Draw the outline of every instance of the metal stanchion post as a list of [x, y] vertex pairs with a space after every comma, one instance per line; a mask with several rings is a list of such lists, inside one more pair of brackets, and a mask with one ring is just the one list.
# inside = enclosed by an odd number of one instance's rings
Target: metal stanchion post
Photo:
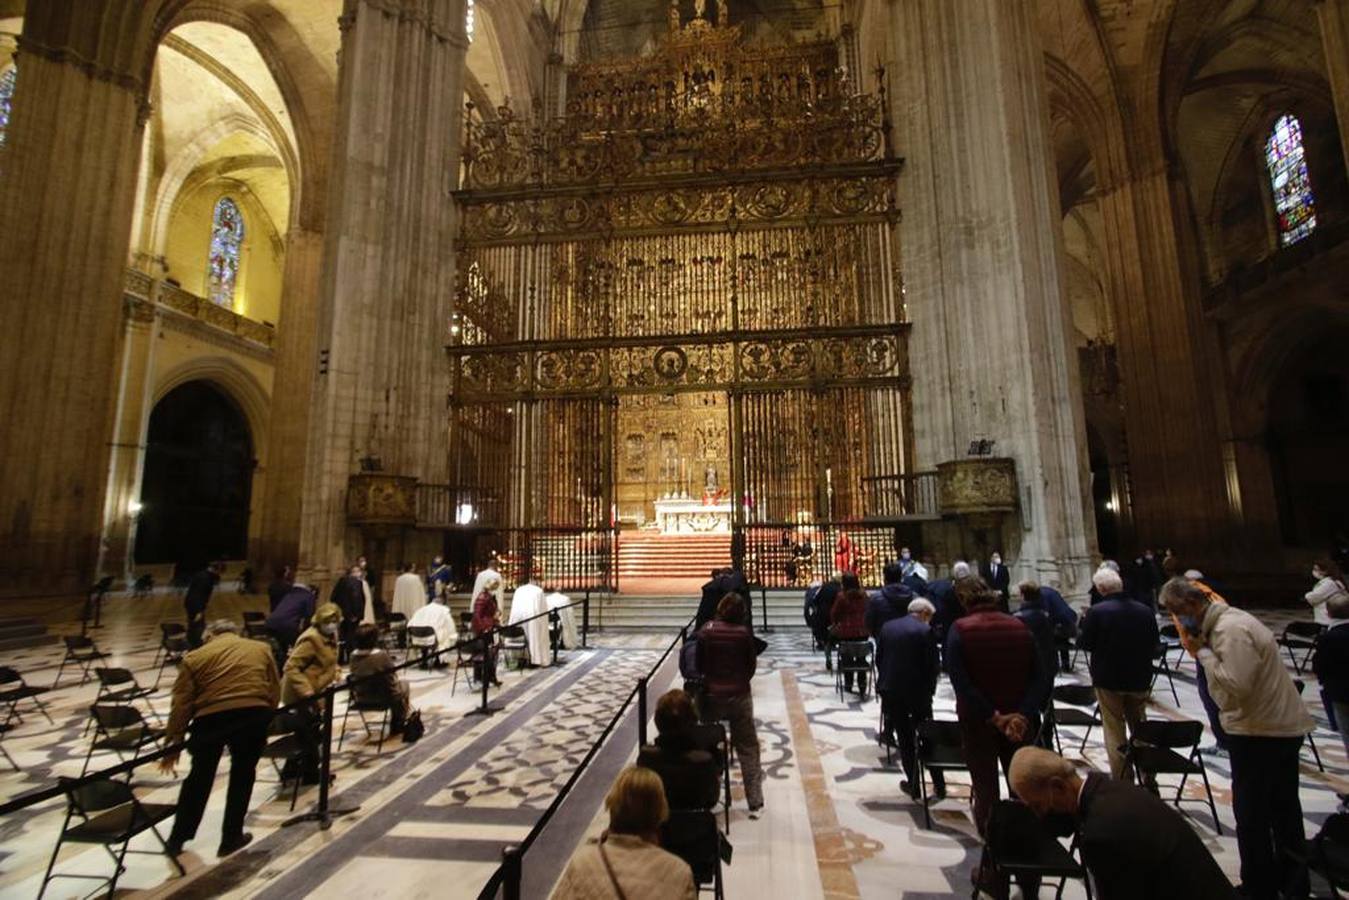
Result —
[[520, 900], [522, 889], [522, 855], [517, 845], [508, 845], [502, 849], [502, 896], [503, 900]]
[[[480, 636], [482, 643], [482, 657], [480, 678], [481, 686], [481, 705], [469, 711], [466, 715], [475, 715], [490, 716], [502, 708], [490, 706], [488, 701], [489, 687], [489, 661], [492, 651], [492, 644], [497, 631], [494, 629]], [[495, 665], [491, 666], [493, 676], [495, 673]]]
[[329, 809], [331, 770], [333, 709], [336, 694], [330, 694], [323, 703], [321, 735], [321, 745], [318, 802], [314, 810], [290, 818], [281, 823], [285, 827], [309, 821], [317, 821], [321, 830], [326, 830], [331, 827], [333, 818], [353, 813], [359, 810], [360, 806], [338, 809]]
[[557, 610], [549, 611], [549, 626], [551, 646], [551, 665], [556, 666], [558, 662], [558, 646], [561, 629], [560, 622], [560, 617]]
[[590, 592], [587, 588], [583, 600], [583, 615], [581, 633], [581, 647], [588, 650], [588, 637], [590, 614]]
[[769, 624], [767, 616], [766, 597], [766, 588], [760, 585], [761, 601], [762, 623], [762, 631], [771, 633], [772, 629]]
[[641, 677], [638, 683], [638, 726], [639, 748], [646, 745], [648, 729], [647, 722], [648, 717], [647, 688], [647, 677]]

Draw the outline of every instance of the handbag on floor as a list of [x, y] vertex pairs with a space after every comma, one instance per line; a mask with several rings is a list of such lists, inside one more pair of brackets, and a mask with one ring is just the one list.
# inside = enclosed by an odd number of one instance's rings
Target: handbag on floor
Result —
[[425, 732], [425, 727], [420, 714], [420, 710], [413, 710], [408, 716], [404, 724], [402, 735], [404, 743], [414, 743], [423, 737]]

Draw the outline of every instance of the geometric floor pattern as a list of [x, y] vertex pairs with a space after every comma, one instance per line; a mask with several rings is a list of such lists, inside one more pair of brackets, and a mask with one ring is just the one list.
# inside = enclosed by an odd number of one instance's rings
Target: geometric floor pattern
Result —
[[[247, 824], [255, 843], [224, 861], [215, 860], [228, 766], [224, 761], [200, 834], [182, 858], [189, 876], [179, 879], [163, 856], [132, 856], [117, 894], [174, 897], [474, 897], [500, 861], [501, 849], [526, 835], [671, 638], [665, 634], [593, 634], [590, 649], [565, 652], [558, 667], [505, 672], [492, 717], [467, 715], [478, 701], [444, 673], [409, 670], [414, 705], [422, 710], [427, 735], [413, 746], [391, 740], [379, 754], [355, 722], [335, 760], [334, 809], [353, 809], [324, 832], [311, 823], [284, 828], [290, 799], [264, 761]], [[736, 850], [724, 876], [729, 897], [966, 897], [979, 846], [969, 814], [967, 778], [953, 774], [948, 799], [934, 807], [933, 828], [925, 830], [920, 808], [899, 791], [900, 774], [876, 744], [879, 702], [840, 696], [803, 629], [780, 629], [770, 634], [753, 686], [765, 777], [766, 816], [750, 822], [737, 782], [729, 837]], [[618, 768], [632, 760], [636, 743], [635, 710], [630, 710], [525, 859], [525, 897], [545, 897], [577, 844], [603, 827], [602, 797]], [[48, 784], [59, 774], [78, 774], [88, 745], [84, 727], [94, 685], [77, 686], [68, 669], [59, 690], [46, 695], [55, 725], [34, 712], [4, 742], [23, 772], [0, 774], [0, 798], [6, 799]], [[60, 800], [0, 820], [0, 897], [34, 897], [64, 810]], [[96, 639], [115, 665], [131, 667], [144, 685], [154, 682], [157, 621], [179, 618], [172, 598], [156, 598], [137, 607], [113, 607]], [[1335, 808], [1337, 792], [1349, 792], [1349, 760], [1336, 733], [1329, 731], [1309, 673], [1306, 702], [1317, 721], [1317, 743], [1325, 773], [1304, 752], [1302, 802], [1309, 836]], [[1224, 870], [1235, 878], [1237, 863], [1226, 759], [1206, 758], [1224, 834], [1216, 834], [1205, 807], [1186, 804], [1191, 821]], [[1188, 657], [1175, 675], [1176, 698], [1164, 681], [1157, 685], [1150, 716], [1204, 720]], [[50, 684], [62, 651], [48, 647], [12, 652], [5, 661], [35, 684]], [[175, 802], [179, 781], [148, 766], [134, 776], [139, 796], [154, 802]], [[57, 870], [107, 874], [111, 862], [100, 850], [64, 850]], [[1068, 754], [1084, 766], [1107, 767], [1098, 728], [1081, 755], [1067, 739]], [[226, 596], [212, 603], [212, 617], [258, 608], [258, 599]], [[97, 886], [92, 882], [57, 880], [47, 896], [79, 898]], [[649, 685], [651, 702], [678, 677], [672, 657]], [[949, 683], [943, 678], [935, 706], [937, 718], [955, 718]], [[171, 671], [144, 710], [167, 715]], [[1276, 633], [1292, 616], [1279, 611], [1260, 615]], [[1085, 677], [1085, 661], [1058, 682], [1079, 684]], [[297, 812], [313, 804], [313, 790], [301, 793]], [[142, 837], [132, 846], [152, 850], [154, 838]], [[1191, 783], [1186, 793], [1199, 798], [1203, 787]], [[1072, 883], [1064, 896], [1085, 896]], [[95, 767], [115, 761], [95, 756]]]

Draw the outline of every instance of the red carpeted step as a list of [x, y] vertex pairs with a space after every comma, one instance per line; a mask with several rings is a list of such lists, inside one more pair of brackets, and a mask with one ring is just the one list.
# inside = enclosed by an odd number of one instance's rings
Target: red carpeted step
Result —
[[648, 532], [623, 532], [618, 539], [618, 573], [620, 579], [637, 579], [706, 578], [712, 569], [728, 565], [730, 561], [730, 534], [664, 534]]

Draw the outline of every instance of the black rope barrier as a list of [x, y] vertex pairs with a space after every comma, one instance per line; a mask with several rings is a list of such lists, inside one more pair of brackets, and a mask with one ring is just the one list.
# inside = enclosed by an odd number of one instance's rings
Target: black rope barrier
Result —
[[499, 890], [503, 900], [518, 900], [521, 896], [523, 873], [523, 859], [627, 712], [634, 699], [638, 698], [638, 717], [639, 743], [645, 743], [646, 730], [647, 688], [650, 681], [665, 664], [676, 647], [683, 645], [697, 616], [682, 626], [678, 635], [634, 686], [599, 736], [540, 818], [521, 842], [503, 848], [502, 861], [479, 893], [478, 900], [493, 900]]

